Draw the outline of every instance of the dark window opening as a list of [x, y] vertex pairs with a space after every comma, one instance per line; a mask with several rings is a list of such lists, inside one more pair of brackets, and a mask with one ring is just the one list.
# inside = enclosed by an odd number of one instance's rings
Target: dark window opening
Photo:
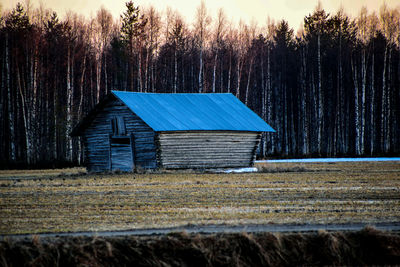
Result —
[[124, 118], [119, 116], [111, 119], [111, 124], [112, 132], [114, 136], [121, 136], [126, 135], [126, 130], [124, 120]]
[[130, 138], [124, 137], [126, 138], [111, 138], [111, 144], [124, 145], [130, 145]]

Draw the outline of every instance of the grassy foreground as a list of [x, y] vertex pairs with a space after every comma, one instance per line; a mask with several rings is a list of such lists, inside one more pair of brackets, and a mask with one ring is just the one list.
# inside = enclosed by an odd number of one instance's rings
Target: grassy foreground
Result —
[[207, 235], [189, 235], [184, 232], [158, 236], [80, 237], [67, 237], [41, 238], [37, 235], [29, 238], [0, 240], [0, 263], [4, 266], [398, 266], [400, 262], [400, 235], [393, 233], [381, 232], [371, 228], [366, 228], [361, 231], [353, 232], [330, 232], [320, 231], [316, 233], [290, 233], [280, 234], [266, 233], [250, 234], [246, 233]]
[[177, 226], [191, 224], [244, 224], [248, 223], [267, 224], [300, 223], [339, 223], [358, 222], [367, 223], [400, 221], [400, 164], [397, 162], [349, 163], [281, 163], [259, 165], [260, 173], [234, 174], [200, 174], [185, 172], [139, 174], [81, 175], [82, 169], [55, 170], [51, 171], [0, 171], [0, 234], [82, 231], [98, 231]]

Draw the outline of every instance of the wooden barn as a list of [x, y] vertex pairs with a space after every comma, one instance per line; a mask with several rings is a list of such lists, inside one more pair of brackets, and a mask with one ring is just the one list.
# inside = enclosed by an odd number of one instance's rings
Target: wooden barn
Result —
[[232, 94], [163, 94], [114, 91], [92, 110], [72, 131], [72, 136], [82, 136], [85, 149], [85, 160], [88, 171], [97, 172], [113, 170], [132, 171], [135, 167], [148, 168], [182, 169], [187, 168], [216, 168], [245, 167], [253, 165], [258, 144], [260, 140], [261, 132], [275, 132], [271, 127]]

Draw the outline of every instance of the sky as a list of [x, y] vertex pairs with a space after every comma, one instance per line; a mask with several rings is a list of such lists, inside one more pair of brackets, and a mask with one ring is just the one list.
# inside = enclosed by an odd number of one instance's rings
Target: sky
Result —
[[[219, 8], [223, 8], [228, 18], [235, 23], [238, 23], [240, 19], [247, 23], [256, 22], [258, 26], [262, 27], [266, 25], [268, 17], [276, 21], [283, 19], [289, 22], [290, 27], [297, 31], [305, 16], [313, 12], [319, 0], [204, 0], [211, 17], [215, 18]], [[129, 0], [30, 0], [34, 7], [39, 7], [40, 3], [45, 7], [56, 11], [62, 17], [70, 10], [82, 14], [88, 18], [95, 15], [98, 9], [103, 6], [111, 12], [114, 18], [119, 18], [125, 9], [125, 3]], [[400, 7], [400, 0], [321, 0], [322, 7], [329, 13], [333, 14], [342, 6], [347, 14], [353, 17], [357, 16], [362, 6], [366, 6], [370, 12], [374, 11], [379, 12], [379, 9], [385, 1], [390, 8]], [[184, 17], [187, 23], [193, 23], [196, 12], [196, 8], [200, 5], [201, 0], [134, 0], [134, 4], [144, 8], [152, 5], [160, 12], [165, 11], [168, 6], [177, 11]], [[23, 3], [27, 0], [0, 0], [3, 9], [10, 9], [15, 7], [18, 1]]]

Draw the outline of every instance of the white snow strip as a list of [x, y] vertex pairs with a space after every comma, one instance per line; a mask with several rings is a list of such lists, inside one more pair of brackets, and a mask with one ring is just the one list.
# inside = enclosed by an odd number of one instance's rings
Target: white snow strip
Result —
[[[328, 190], [345, 191], [355, 191], [365, 189], [365, 188], [364, 188], [360, 186], [356, 187], [277, 187], [261, 188], [257, 188], [258, 191], [280, 191], [284, 190], [289, 191], [324, 191]], [[390, 190], [399, 191], [400, 189], [396, 187], [368, 187], [368, 190]]]
[[225, 170], [224, 173], [242, 173], [253, 172], [257, 172], [258, 170], [257, 168], [253, 167], [246, 167], [248, 168], [243, 168], [233, 169]]
[[296, 159], [292, 159], [272, 160], [259, 160], [255, 162], [258, 163], [289, 163], [291, 162], [296, 163], [296, 162], [300, 163], [305, 162], [303, 163], [312, 162], [364, 162], [385, 161], [400, 161], [400, 157], [383, 157], [379, 158], [316, 158]]

